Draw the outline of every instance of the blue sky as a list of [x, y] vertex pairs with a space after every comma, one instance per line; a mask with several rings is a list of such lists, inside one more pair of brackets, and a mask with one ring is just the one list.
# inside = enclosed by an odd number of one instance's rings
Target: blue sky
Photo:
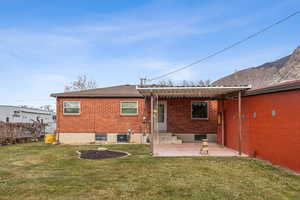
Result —
[[[150, 78], [194, 61], [226, 46], [300, 9], [300, 0], [294, 0], [255, 0], [249, 1], [215, 0], [157, 0], [153, 1], [133, 0], [112, 0], [108, 1], [90, 0], [47, 0], [2, 0], [0, 6], [0, 69], [1, 74], [0, 85], [0, 104], [20, 105], [24, 104], [35, 106], [50, 104], [54, 104], [54, 99], [50, 98], [49, 94], [55, 92], [62, 92], [65, 86], [81, 74], [85, 74], [96, 81], [99, 87], [123, 84], [137, 84], [139, 78], [145, 76]], [[190, 69], [173, 75], [167, 78], [177, 81], [184, 80], [217, 79], [241, 69], [254, 66], [268, 62], [289, 54], [300, 44], [300, 15], [251, 40], [221, 55], [208, 60]]]

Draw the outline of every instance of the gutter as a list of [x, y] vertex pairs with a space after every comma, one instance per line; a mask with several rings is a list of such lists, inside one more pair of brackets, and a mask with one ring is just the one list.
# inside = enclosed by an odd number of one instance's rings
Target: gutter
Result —
[[300, 80], [296, 80], [298, 81], [292, 81], [275, 85], [262, 88], [248, 90], [246, 91], [245, 92], [243, 96], [252, 96], [265, 94], [281, 92], [297, 90], [300, 90]]

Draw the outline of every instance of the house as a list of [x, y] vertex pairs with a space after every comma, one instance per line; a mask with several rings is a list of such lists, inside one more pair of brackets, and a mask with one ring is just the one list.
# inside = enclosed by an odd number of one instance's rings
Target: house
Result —
[[0, 122], [22, 123], [32, 123], [36, 121], [40, 121], [42, 123], [47, 124], [45, 132], [49, 133], [53, 133], [55, 131], [56, 127], [56, 123], [55, 114], [52, 112], [44, 110], [33, 108], [22, 107], [18, 106], [0, 105]]
[[[211, 143], [216, 141], [218, 122], [218, 99], [225, 94], [250, 88], [248, 86], [232, 87], [171, 87], [167, 88], [155, 87], [140, 87], [133, 85], [122, 85], [118, 86], [80, 91], [52, 94], [51, 96], [57, 98], [57, 130], [60, 142], [65, 143], [89, 143], [93, 142], [116, 143], [124, 142], [141, 143], [146, 143], [150, 139], [149, 134], [156, 130], [161, 133], [161, 139], [163, 143], [197, 142], [204, 138], [208, 138]], [[155, 120], [150, 114], [154, 112], [158, 114]], [[157, 101], [153, 104], [153, 97]]]
[[52, 94], [57, 100], [57, 128], [58, 138], [61, 143], [122, 143], [126, 142], [135, 143], [146, 143], [151, 140], [152, 151], [155, 155], [155, 144], [176, 144], [197, 142], [204, 138], [208, 138], [209, 142], [215, 142], [221, 145], [235, 149], [250, 156], [257, 157], [294, 170], [300, 171], [300, 88], [300, 80], [287, 82], [265, 88], [253, 89], [248, 85], [232, 86], [186, 87], [168, 87], [152, 85], [146, 86], [125, 85], [103, 88], [72, 92]]

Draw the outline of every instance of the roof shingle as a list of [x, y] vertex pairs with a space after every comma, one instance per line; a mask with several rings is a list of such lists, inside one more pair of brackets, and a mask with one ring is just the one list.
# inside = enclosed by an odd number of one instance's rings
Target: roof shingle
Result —
[[68, 92], [60, 93], [56, 93], [49, 95], [52, 97], [143, 97], [137, 90], [135, 85], [121, 85], [117, 86], [109, 87], [93, 89], [77, 91]]

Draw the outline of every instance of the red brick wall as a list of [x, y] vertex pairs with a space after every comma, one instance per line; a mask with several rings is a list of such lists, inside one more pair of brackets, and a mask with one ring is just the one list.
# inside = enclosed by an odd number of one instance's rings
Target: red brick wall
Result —
[[202, 99], [188, 99], [167, 99], [167, 128], [169, 132], [176, 133], [216, 133], [217, 123], [217, 101], [209, 101], [209, 119], [207, 120], [192, 119], [191, 108], [191, 101], [200, 100]]
[[[143, 118], [145, 111], [144, 99], [140, 98], [82, 98], [78, 99], [70, 98], [59, 98], [57, 101], [57, 119], [58, 117], [57, 131], [63, 133], [124, 133], [128, 132], [128, 128], [130, 128], [136, 133], [142, 133], [144, 129]], [[132, 116], [126, 116], [120, 115], [120, 101], [138, 101], [139, 109], [138, 115]], [[81, 114], [77, 116], [75, 115], [63, 115], [63, 101], [72, 101], [72, 100], [81, 102]]]
[[[207, 120], [192, 119], [191, 112], [191, 102], [199, 100], [206, 101], [198, 98], [177, 98], [171, 99], [159, 99], [162, 101], [167, 101], [167, 131], [173, 133], [217, 133], [217, 105], [218, 105], [217, 101], [209, 101], [209, 119]], [[150, 111], [150, 104], [148, 101], [147, 107]]]
[[[297, 171], [300, 171], [300, 91], [291, 91], [289, 92], [284, 92], [269, 94], [247, 97], [242, 97], [242, 105], [243, 123], [242, 136], [243, 140], [242, 144], [243, 152], [247, 153], [251, 155], [255, 152], [257, 157], [267, 160], [275, 164], [290, 168]], [[224, 104], [225, 112], [225, 144], [232, 148], [237, 149], [237, 100], [226, 100]], [[276, 116], [272, 116], [272, 110], [276, 110]], [[256, 112], [256, 118], [252, 117], [254, 112]], [[218, 131], [218, 137], [221, 137], [221, 133]]]
[[[145, 100], [141, 98], [83, 98], [79, 99], [73, 98], [58, 98], [57, 103], [57, 131], [63, 133], [95, 133], [93, 132], [102, 133], [123, 133], [128, 131], [128, 127], [137, 133], [142, 133], [144, 130], [149, 128], [149, 124], [143, 123], [143, 116], [147, 116], [147, 120], [150, 120], [150, 105], [148, 100], [147, 105], [147, 110], [145, 110]], [[217, 121], [217, 101], [210, 101], [209, 104], [210, 107], [209, 120], [197, 120], [191, 118], [191, 100], [201, 100], [199, 99], [167, 99], [167, 123], [168, 131], [174, 133], [216, 133]], [[120, 115], [120, 101], [125, 101], [128, 100], [137, 100], [139, 105], [139, 114], [135, 116], [124, 116]], [[81, 101], [81, 114], [77, 116], [75, 115], [63, 115], [63, 101], [71, 101], [69, 100]]]

